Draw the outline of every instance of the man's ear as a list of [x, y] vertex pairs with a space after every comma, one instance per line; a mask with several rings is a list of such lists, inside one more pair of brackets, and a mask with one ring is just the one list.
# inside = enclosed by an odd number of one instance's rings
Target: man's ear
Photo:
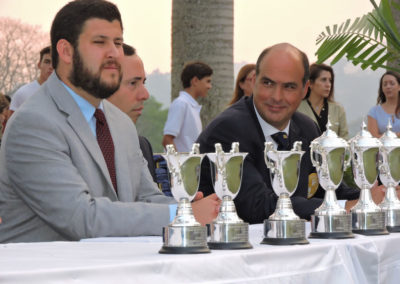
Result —
[[199, 81], [198, 76], [197, 78], [196, 76], [192, 78], [191, 81], [191, 86], [196, 86]]
[[68, 64], [71, 64], [73, 60], [73, 54], [74, 50], [72, 46], [68, 41], [64, 39], [60, 39], [57, 43], [57, 45], [56, 46], [59, 59], [59, 61], [62, 61]]

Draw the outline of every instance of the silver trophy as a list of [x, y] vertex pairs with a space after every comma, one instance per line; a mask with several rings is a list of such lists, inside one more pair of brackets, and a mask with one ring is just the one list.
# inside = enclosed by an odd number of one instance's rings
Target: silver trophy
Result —
[[212, 163], [212, 169], [214, 169], [214, 188], [217, 195], [222, 201], [218, 216], [212, 223], [210, 228], [211, 234], [208, 245], [212, 249], [250, 249], [252, 247], [248, 240], [249, 239], [248, 224], [238, 217], [233, 199], [237, 196], [241, 187], [243, 163], [247, 153], [239, 153], [239, 142], [234, 142], [229, 153], [224, 152], [220, 143], [215, 144], [215, 153], [208, 153], [207, 155]]
[[400, 232], [400, 202], [397, 196], [395, 187], [399, 184], [400, 180], [400, 140], [392, 130], [392, 126], [389, 120], [389, 122], [386, 131], [380, 139], [382, 146], [380, 149], [380, 166], [379, 164], [380, 179], [386, 188], [386, 192], [385, 197], [380, 206], [385, 213], [385, 221], [388, 231], [393, 232]]
[[336, 133], [331, 128], [332, 124], [328, 121], [327, 126], [327, 130], [319, 137], [312, 141], [310, 148], [310, 152], [312, 164], [316, 168], [320, 184], [325, 190], [325, 196], [322, 205], [316, 209], [314, 215], [311, 216], [311, 232], [309, 237], [314, 238], [351, 238], [355, 236], [352, 233], [352, 223], [351, 214], [349, 214], [338, 204], [335, 191], [342, 182], [344, 170], [350, 165], [350, 155], [348, 143], [343, 139], [338, 137]]
[[177, 153], [173, 145], [166, 145], [167, 152], [163, 156], [167, 163], [171, 176], [171, 190], [174, 197], [178, 202], [177, 213], [175, 218], [171, 224], [164, 228], [163, 233], [164, 244], [159, 253], [177, 254], [194, 253], [208, 253], [210, 251], [207, 245], [207, 228], [196, 221], [192, 209], [191, 203], [197, 192], [200, 179], [200, 167], [204, 154], [199, 154], [199, 144], [194, 144], [191, 153]]
[[378, 176], [379, 152], [381, 145], [379, 139], [373, 137], [366, 129], [366, 126], [363, 120], [361, 130], [356, 136], [349, 140], [349, 143], [351, 148], [352, 166], [354, 178], [357, 185], [361, 190], [359, 199], [356, 205], [351, 209], [352, 217], [353, 232], [356, 233], [366, 235], [375, 235], [388, 234], [385, 224], [385, 215], [379, 206], [375, 204], [372, 198], [370, 189], [376, 181]]
[[264, 156], [266, 164], [269, 169], [272, 186], [274, 191], [279, 197], [277, 203], [275, 212], [264, 222], [264, 238], [262, 244], [282, 245], [305, 244], [309, 243], [305, 236], [305, 220], [298, 217], [293, 210], [290, 197], [296, 190], [299, 178], [301, 157], [305, 153], [301, 149], [302, 142], [295, 142], [291, 151], [276, 151], [272, 142], [265, 142]]

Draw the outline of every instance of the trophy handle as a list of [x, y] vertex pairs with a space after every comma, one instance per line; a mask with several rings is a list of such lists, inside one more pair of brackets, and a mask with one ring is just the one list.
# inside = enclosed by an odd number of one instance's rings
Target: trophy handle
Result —
[[269, 142], [265, 142], [264, 145], [265, 145], [264, 154], [264, 159], [267, 166], [271, 171], [274, 171], [275, 169], [275, 163], [270, 160], [272, 159], [269, 159], [267, 154], [269, 150], [270, 151], [275, 151], [273, 145], [273, 143]]
[[318, 146], [318, 144], [314, 142], [312, 142], [310, 146], [311, 150], [310, 153], [311, 161], [314, 167], [318, 169], [319, 168], [321, 167], [321, 163], [315, 159], [316, 149]]
[[346, 146], [345, 151], [345, 157], [343, 169], [345, 171], [351, 164], [351, 152], [348, 146], [347, 148]]

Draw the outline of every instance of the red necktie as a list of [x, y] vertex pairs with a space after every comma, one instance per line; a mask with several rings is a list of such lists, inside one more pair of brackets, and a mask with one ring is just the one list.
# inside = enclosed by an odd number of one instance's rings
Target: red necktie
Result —
[[102, 110], [97, 108], [94, 114], [96, 121], [96, 132], [97, 140], [102, 152], [107, 165], [108, 170], [111, 178], [112, 183], [116, 192], [117, 192], [116, 172], [115, 170], [114, 147], [112, 138], [106, 119]]

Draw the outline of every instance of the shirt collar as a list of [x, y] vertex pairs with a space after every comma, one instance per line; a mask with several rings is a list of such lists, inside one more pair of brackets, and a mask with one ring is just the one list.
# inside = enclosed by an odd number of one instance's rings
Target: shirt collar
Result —
[[263, 132], [266, 141], [268, 141], [270, 136], [278, 132], [285, 132], [288, 136], [290, 124], [290, 120], [289, 122], [285, 129], [281, 130], [278, 129], [274, 127], [268, 123], [261, 117], [256, 108], [253, 101], [253, 106], [255, 110], [256, 115]]
[[[60, 81], [77, 104], [82, 113], [85, 118], [85, 120], [89, 123], [92, 118], [93, 118], [96, 108], [85, 99], [76, 93], [64, 83]], [[102, 110], [103, 110], [103, 105], [102, 101], [101, 101], [98, 108]]]
[[194, 107], [201, 108], [201, 106], [190, 94], [185, 91], [180, 91], [179, 96], [186, 100], [188, 102]]

